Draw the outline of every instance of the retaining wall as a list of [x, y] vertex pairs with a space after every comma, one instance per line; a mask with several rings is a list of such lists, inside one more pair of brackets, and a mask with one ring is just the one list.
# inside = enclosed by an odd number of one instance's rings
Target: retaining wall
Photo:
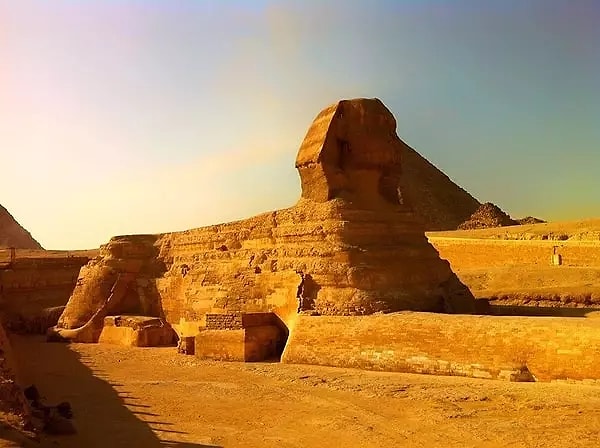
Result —
[[299, 316], [290, 336], [282, 358], [282, 362], [358, 368], [362, 369], [516, 380], [526, 378], [529, 371], [537, 381], [568, 380], [600, 380], [600, 318], [508, 317], [403, 312], [364, 316]]
[[428, 238], [442, 257], [450, 262], [453, 270], [488, 267], [517, 265], [528, 266], [550, 266], [554, 247], [556, 247], [556, 253], [561, 255], [563, 266], [592, 267], [600, 267], [600, 242], [572, 241], [518, 240], [503, 240], [458, 238], [436, 237], [429, 234]]

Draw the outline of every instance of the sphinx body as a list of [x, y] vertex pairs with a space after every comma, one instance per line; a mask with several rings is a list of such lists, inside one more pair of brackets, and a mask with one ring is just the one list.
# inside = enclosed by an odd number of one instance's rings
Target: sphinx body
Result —
[[[288, 328], [292, 326], [299, 311], [327, 315], [358, 315], [406, 310], [468, 313], [474, 310], [474, 298], [425, 238], [423, 224], [413, 212], [410, 200], [401, 190], [403, 142], [396, 135], [396, 122], [390, 111], [377, 99], [342, 100], [322, 111], [311, 125], [295, 159], [303, 191], [295, 206], [235, 222], [168, 234], [115, 237], [101, 249], [100, 255], [81, 270], [80, 277], [56, 330], [75, 329], [88, 325], [82, 340], [97, 340], [98, 330], [90, 331], [88, 322], [93, 318], [101, 326], [98, 314], [140, 314], [164, 318], [181, 335], [194, 335], [204, 326], [207, 313], [248, 312], [274, 312]], [[117, 288], [124, 277], [128, 284]], [[119, 289], [119, 298], [110, 292]]]

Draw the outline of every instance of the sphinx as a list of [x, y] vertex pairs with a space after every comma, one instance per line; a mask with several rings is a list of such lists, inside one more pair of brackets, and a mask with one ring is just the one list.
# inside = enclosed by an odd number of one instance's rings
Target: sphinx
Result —
[[473, 313], [476, 300], [425, 237], [423, 223], [414, 212], [410, 197], [402, 189], [402, 153], [408, 146], [397, 136], [394, 116], [379, 99], [341, 100], [320, 112], [309, 128], [296, 157], [302, 192], [296, 204], [289, 208], [265, 213], [244, 220], [173, 233], [114, 237], [102, 247], [99, 255], [82, 268], [76, 286], [56, 327], [50, 329], [51, 337], [95, 343], [101, 336], [106, 315], [139, 315], [160, 318], [181, 337], [194, 336], [206, 326], [206, 315], [232, 313], [273, 313], [282, 325], [291, 330], [299, 313], [326, 315], [362, 315], [406, 310], [453, 313]]

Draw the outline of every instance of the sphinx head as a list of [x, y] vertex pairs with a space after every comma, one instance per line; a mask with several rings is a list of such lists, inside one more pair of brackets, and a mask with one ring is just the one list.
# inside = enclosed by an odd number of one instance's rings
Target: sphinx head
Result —
[[320, 112], [310, 127], [297, 155], [296, 164], [301, 180], [302, 198], [319, 202], [323, 202], [338, 198], [343, 199], [361, 208], [375, 208], [397, 206], [402, 203], [398, 188], [403, 143], [396, 134], [396, 121], [391, 113], [379, 99], [354, 99], [340, 101]]

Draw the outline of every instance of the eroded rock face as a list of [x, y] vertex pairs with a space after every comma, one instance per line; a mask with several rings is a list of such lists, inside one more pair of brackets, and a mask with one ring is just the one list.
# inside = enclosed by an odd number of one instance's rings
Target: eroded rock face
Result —
[[[78, 284], [58, 325], [68, 328], [81, 326], [109, 296], [107, 290], [119, 273], [130, 272], [147, 288], [131, 292], [131, 303], [147, 303], [150, 315], [162, 316], [183, 335], [196, 333], [199, 326], [204, 326], [206, 313], [233, 312], [275, 312], [288, 327], [293, 323], [298, 312], [338, 315], [355, 315], [404, 310], [471, 312], [475, 300], [425, 238], [423, 226], [403, 197], [400, 185], [403, 144], [396, 134], [394, 117], [379, 100], [358, 99], [338, 102], [322, 111], [312, 124], [299, 150], [296, 162], [302, 185], [302, 196], [295, 206], [236, 222], [151, 237], [118, 237], [104, 247], [100, 256], [82, 270]], [[123, 309], [113, 309], [111, 313], [128, 314]], [[119, 254], [118, 246], [128, 246], [127, 250]]]
[[135, 235], [124, 237], [113, 237], [108, 244], [101, 247], [99, 255], [82, 268], [70, 299], [58, 323], [59, 327], [68, 329], [82, 327], [109, 298], [112, 292], [116, 292], [115, 302], [106, 311], [105, 316], [111, 313], [140, 314], [151, 316], [159, 316], [162, 312], [158, 298], [155, 292], [154, 282], [164, 273], [164, 266], [158, 258], [158, 250], [156, 246], [159, 235]]

